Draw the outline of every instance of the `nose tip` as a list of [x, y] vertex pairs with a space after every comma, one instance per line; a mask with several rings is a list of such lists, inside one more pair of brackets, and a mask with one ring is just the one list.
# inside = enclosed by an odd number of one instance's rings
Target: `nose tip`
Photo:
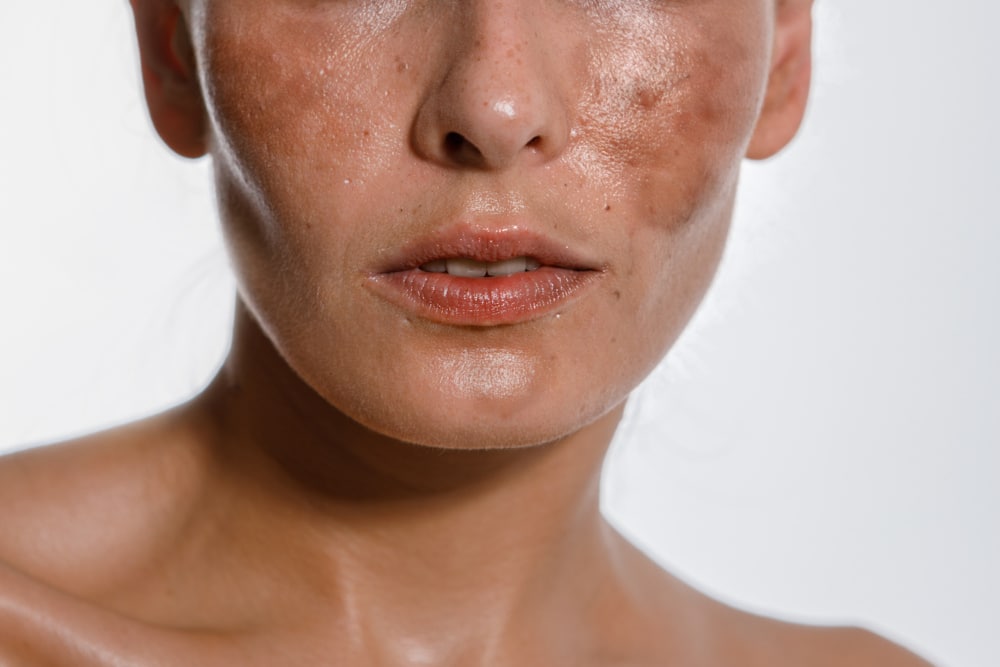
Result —
[[452, 168], [504, 169], [518, 162], [543, 163], [561, 154], [569, 135], [566, 105], [549, 73], [553, 70], [542, 48], [525, 37], [528, 31], [519, 29], [507, 16], [505, 21], [480, 20], [474, 36], [468, 33], [463, 43], [449, 53], [443, 75], [423, 102], [415, 119], [414, 140], [416, 151], [426, 158]]

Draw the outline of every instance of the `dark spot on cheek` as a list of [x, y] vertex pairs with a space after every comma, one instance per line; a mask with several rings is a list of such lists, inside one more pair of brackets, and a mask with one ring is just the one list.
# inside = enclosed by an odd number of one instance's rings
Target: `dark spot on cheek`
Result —
[[612, 209], [611, 205], [610, 204], [606, 204], [604, 208], [605, 213], [606, 212], [610, 212]]
[[650, 87], [639, 87], [634, 96], [634, 100], [637, 105], [643, 109], [648, 110], [653, 109], [662, 97], [662, 93]]
[[620, 301], [622, 296], [620, 290], [613, 290], [612, 295], [615, 299], [616, 301]]

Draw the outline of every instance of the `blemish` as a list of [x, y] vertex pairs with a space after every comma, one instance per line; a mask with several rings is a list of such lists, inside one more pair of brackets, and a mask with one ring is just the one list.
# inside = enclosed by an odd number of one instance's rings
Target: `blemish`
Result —
[[635, 100], [638, 105], [644, 109], [648, 110], [654, 108], [661, 97], [660, 93], [648, 87], [641, 87], [636, 91]]

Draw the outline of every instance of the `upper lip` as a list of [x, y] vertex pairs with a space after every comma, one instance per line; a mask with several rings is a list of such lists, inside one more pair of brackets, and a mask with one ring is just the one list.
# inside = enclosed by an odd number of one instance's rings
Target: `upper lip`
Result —
[[583, 250], [517, 224], [509, 224], [502, 226], [479, 226], [469, 223], [460, 223], [417, 239], [403, 247], [400, 251], [389, 256], [377, 273], [389, 273], [412, 270], [435, 260], [465, 258], [485, 263], [492, 263], [520, 257], [531, 257], [544, 266], [575, 270], [602, 270], [601, 264], [587, 257]]

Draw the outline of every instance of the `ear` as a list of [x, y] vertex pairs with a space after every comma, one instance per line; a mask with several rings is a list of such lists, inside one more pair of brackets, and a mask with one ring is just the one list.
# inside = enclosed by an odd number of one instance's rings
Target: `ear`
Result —
[[762, 108], [746, 154], [750, 159], [765, 159], [772, 156], [786, 146], [796, 134], [804, 116], [810, 86], [812, 65], [811, 47], [812, 37], [812, 0], [776, 0], [776, 19], [770, 72]]
[[142, 74], [147, 104], [154, 127], [165, 143], [178, 154], [191, 158], [201, 157], [207, 152], [206, 132], [207, 128], [206, 113], [197, 72], [190, 34], [184, 16], [175, 0], [130, 0], [133, 9], [140, 53]]

